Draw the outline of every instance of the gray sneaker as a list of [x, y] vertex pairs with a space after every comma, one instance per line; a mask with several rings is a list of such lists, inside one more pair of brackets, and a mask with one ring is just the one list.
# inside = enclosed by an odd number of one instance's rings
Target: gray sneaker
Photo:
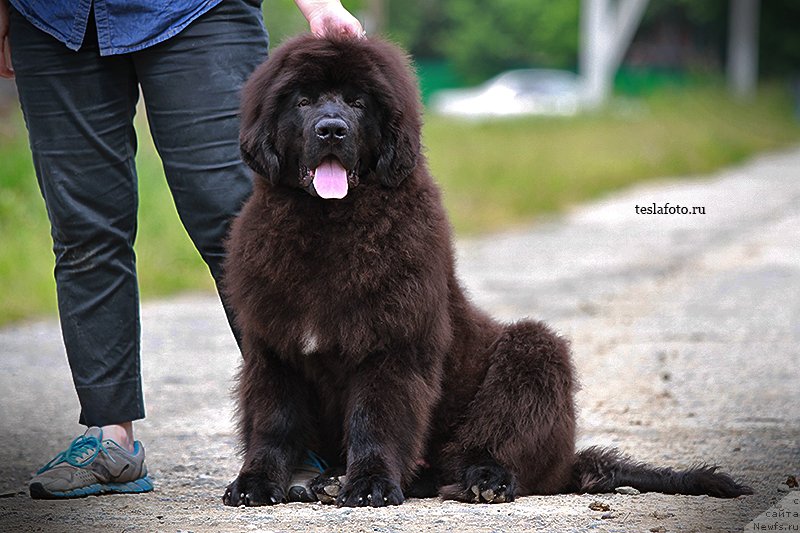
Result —
[[85, 434], [74, 439], [67, 449], [59, 454], [37, 472], [29, 483], [30, 497], [37, 499], [73, 498], [108, 493], [139, 493], [151, 491], [154, 487], [147, 475], [144, 447], [137, 440], [134, 444], [134, 453], [129, 452], [110, 439], [104, 441], [102, 429], [98, 427], [90, 427]]

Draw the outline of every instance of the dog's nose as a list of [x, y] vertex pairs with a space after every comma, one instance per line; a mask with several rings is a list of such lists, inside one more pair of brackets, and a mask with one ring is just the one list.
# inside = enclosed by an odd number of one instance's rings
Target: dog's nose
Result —
[[347, 136], [349, 129], [345, 121], [337, 118], [322, 118], [315, 126], [315, 133], [320, 139], [328, 141], [338, 141], [342, 140]]

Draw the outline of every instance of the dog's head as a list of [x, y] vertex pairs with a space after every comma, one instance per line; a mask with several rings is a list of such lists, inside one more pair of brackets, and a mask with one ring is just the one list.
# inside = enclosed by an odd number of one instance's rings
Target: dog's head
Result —
[[243, 91], [240, 143], [243, 160], [257, 173], [273, 184], [299, 187], [322, 198], [340, 198], [361, 181], [374, 179], [386, 186], [398, 186], [416, 167], [420, 149], [421, 109], [417, 86], [406, 56], [395, 46], [380, 40], [336, 37], [319, 38], [303, 34], [287, 42], [254, 72]]

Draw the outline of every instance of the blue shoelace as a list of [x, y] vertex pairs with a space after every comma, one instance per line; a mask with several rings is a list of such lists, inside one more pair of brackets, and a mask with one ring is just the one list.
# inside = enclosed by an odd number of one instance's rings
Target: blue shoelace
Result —
[[[57, 455], [37, 472], [37, 475], [49, 470], [62, 463], [67, 463], [77, 468], [81, 468], [91, 464], [101, 451], [113, 461], [113, 458], [100, 440], [96, 437], [92, 435], [81, 435], [74, 439], [66, 450]], [[92, 452], [88, 457], [82, 458], [87, 452]]]
[[328, 465], [326, 461], [314, 452], [310, 450], [306, 450], [307, 456], [304, 462], [304, 464], [323, 472], [328, 469]]

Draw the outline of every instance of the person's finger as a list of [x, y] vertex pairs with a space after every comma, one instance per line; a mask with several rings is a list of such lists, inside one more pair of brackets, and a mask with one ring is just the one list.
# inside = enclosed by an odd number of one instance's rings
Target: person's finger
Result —
[[10, 46], [7, 35], [0, 39], [0, 77], [7, 78], [14, 78], [14, 72], [11, 61]]

